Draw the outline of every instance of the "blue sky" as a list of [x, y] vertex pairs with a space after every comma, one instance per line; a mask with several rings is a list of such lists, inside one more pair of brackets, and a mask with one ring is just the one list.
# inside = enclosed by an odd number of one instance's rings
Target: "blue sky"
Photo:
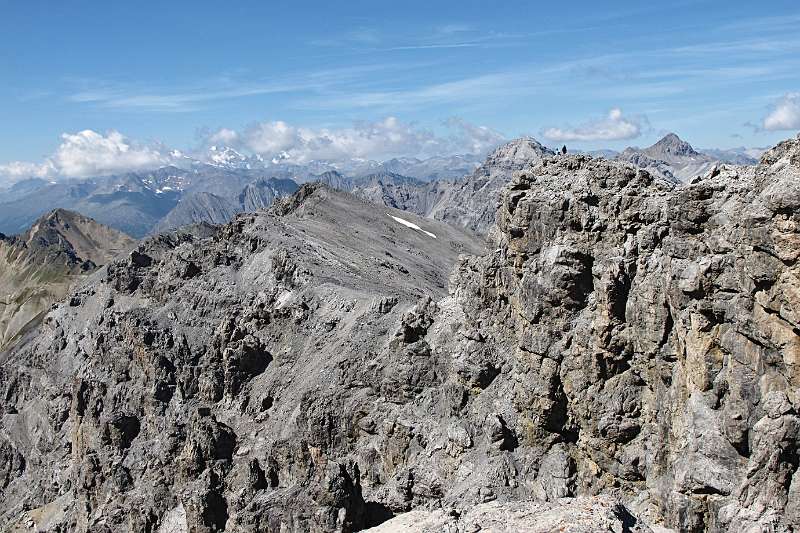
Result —
[[[391, 116], [406, 131], [425, 131], [425, 139], [458, 138], [464, 147], [476, 145], [465, 126], [509, 138], [528, 133], [548, 143], [592, 148], [650, 144], [666, 131], [674, 131], [698, 147], [765, 146], [795, 134], [800, 127], [800, 9], [798, 1], [548, 2], [489, 1], [321, 2], [99, 2], [0, 1], [0, 165], [12, 161], [40, 162], [53, 157], [68, 135], [91, 129], [103, 138], [116, 130], [129, 145], [142, 149], [158, 145], [190, 150], [203, 146], [223, 127], [245, 149], [291, 146], [292, 141], [271, 142], [276, 129], [294, 139], [334, 135], [341, 129], [359, 134]], [[462, 147], [455, 141], [428, 145], [452, 151]], [[257, 130], [262, 142], [248, 141]], [[453, 134], [453, 117], [460, 125]]]

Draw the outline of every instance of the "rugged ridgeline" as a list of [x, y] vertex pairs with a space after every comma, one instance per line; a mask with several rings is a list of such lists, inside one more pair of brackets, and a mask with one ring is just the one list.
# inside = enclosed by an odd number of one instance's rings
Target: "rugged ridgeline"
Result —
[[405, 176], [388, 172], [379, 173], [357, 178], [352, 178], [344, 176], [338, 172], [330, 171], [315, 177], [314, 181], [321, 183], [335, 189], [345, 191], [373, 203], [410, 212], [420, 216], [426, 216], [441, 197], [440, 188], [440, 182], [426, 182]]
[[93, 271], [100, 265], [106, 264], [116, 255], [133, 247], [134, 241], [125, 235], [79, 214], [63, 210], [55, 210], [36, 221], [28, 231], [16, 237], [0, 236], [0, 351], [26, 331], [37, 325], [42, 315], [57, 301], [63, 298], [75, 282]]
[[503, 196], [487, 254], [461, 257], [445, 292], [445, 273], [460, 251], [474, 255], [480, 248], [471, 236], [446, 225], [369, 204], [320, 186], [306, 187], [267, 214], [241, 215], [208, 240], [162, 236], [148, 241], [123, 261], [113, 262], [47, 316], [42, 334], [0, 360], [2, 427], [0, 434], [0, 530], [204, 532], [213, 531], [352, 531], [380, 524], [378, 531], [508, 528], [532, 531], [649, 531], [647, 524], [683, 531], [784, 531], [800, 526], [798, 462], [800, 321], [799, 272], [800, 140], [785, 142], [766, 154], [758, 167], [722, 167], [680, 189], [628, 164], [580, 156], [548, 157], [520, 171]]

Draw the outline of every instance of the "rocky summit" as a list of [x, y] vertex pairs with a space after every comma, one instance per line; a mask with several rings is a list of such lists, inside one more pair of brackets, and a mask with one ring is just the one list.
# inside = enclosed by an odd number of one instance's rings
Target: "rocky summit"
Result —
[[756, 167], [719, 166], [681, 187], [626, 162], [545, 153], [523, 158], [502, 195], [486, 245], [468, 231], [362, 200], [320, 185], [305, 186], [264, 213], [240, 215], [207, 238], [184, 233], [153, 237], [93, 275], [48, 314], [38, 335], [0, 357], [0, 531], [180, 532], [523, 531], [791, 531], [800, 527], [800, 415], [800, 140], [790, 140], [768, 151]]

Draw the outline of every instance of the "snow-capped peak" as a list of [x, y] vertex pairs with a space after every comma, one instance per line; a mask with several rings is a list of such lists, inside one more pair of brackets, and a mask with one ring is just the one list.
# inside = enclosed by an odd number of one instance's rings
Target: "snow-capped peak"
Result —
[[225, 168], [242, 169], [251, 169], [251, 163], [250, 158], [229, 147], [219, 147], [214, 145], [209, 148], [208, 163], [212, 165]]

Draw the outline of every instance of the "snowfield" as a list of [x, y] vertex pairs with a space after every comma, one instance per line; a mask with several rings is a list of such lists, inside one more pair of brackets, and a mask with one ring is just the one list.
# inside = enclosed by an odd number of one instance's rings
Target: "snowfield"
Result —
[[386, 214], [397, 222], [405, 226], [422, 232], [435, 239], [437, 238], [435, 234], [422, 229], [422, 228], [415, 224], [402, 218], [394, 216], [388, 213]]

